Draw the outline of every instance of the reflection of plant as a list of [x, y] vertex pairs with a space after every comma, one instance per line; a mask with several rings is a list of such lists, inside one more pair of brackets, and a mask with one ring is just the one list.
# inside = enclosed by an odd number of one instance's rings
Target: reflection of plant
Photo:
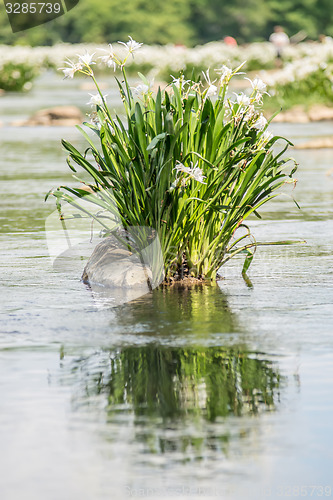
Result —
[[[217, 347], [164, 347], [153, 345], [126, 347], [98, 353], [91, 357], [78, 359], [73, 366], [84, 388], [84, 394], [79, 394], [78, 402], [97, 404], [100, 399], [110, 425], [128, 425], [128, 421], [133, 421], [136, 440], [155, 453], [192, 450], [200, 456], [205, 449], [216, 447], [226, 453], [230, 437], [228, 418], [259, 414], [264, 411], [273, 411], [279, 399], [279, 391], [283, 380], [273, 363], [262, 358], [262, 354], [251, 353], [241, 346], [229, 348]], [[237, 434], [238, 425], [232, 424]]]
[[123, 330], [134, 332], [163, 336], [172, 337], [176, 339], [182, 336], [194, 338], [199, 342], [203, 338], [216, 334], [220, 335], [240, 331], [235, 316], [229, 307], [226, 296], [217, 287], [199, 283], [188, 287], [181, 282], [173, 287], [166, 286], [152, 291], [150, 295], [131, 303], [131, 308], [118, 308], [116, 312], [117, 316], [117, 322]]
[[[248, 94], [237, 94], [233, 100], [227, 96], [229, 82], [239, 69], [233, 70], [224, 65], [216, 70], [217, 78], [212, 77], [207, 69], [201, 81], [175, 78], [170, 87], [154, 96], [149, 82], [143, 77], [143, 84], [131, 90], [126, 76], [125, 64], [141, 45], [131, 39], [125, 45], [127, 51], [122, 58], [116, 54], [112, 46], [100, 58], [108, 67], [121, 68], [124, 83], [117, 81], [124, 107], [126, 125], [119, 116], [112, 117], [104, 95], [100, 91], [94, 72], [94, 54], [81, 55], [77, 62], [67, 61], [67, 67], [63, 69], [65, 76], [72, 78], [79, 72], [92, 78], [98, 93], [89, 101], [92, 106], [91, 123], [86, 125], [98, 136], [98, 148], [87, 133], [82, 130], [90, 147], [83, 154], [66, 141], [62, 143], [69, 153], [69, 166], [76, 172], [73, 162], [88, 173], [91, 179], [89, 183], [91, 210], [79, 203], [87, 194], [87, 189], [64, 186], [52, 192], [58, 203], [63, 199], [100, 223], [105, 233], [110, 231], [116, 214], [123, 228], [145, 226], [153, 228], [159, 237], [165, 266], [165, 277], [183, 276], [185, 269], [190, 276], [215, 279], [217, 270], [233, 256], [246, 251], [245, 273], [253, 257], [250, 248], [256, 248], [257, 244], [244, 222], [252, 213], [259, 217], [258, 209], [278, 194], [274, 192], [287, 182], [294, 183], [292, 176], [296, 168], [292, 163], [291, 172], [285, 172], [288, 160], [273, 152], [273, 146], [278, 139], [267, 130], [268, 124], [260, 110], [265, 84], [259, 79], [254, 80]], [[234, 236], [239, 227], [245, 228], [245, 234]], [[94, 161], [87, 157], [88, 150]]]
[[38, 73], [37, 68], [32, 65], [28, 63], [23, 63], [7, 62], [0, 66], [0, 89], [8, 91], [16, 91], [29, 90], [31, 87], [31, 82], [37, 77]]
[[[154, 290], [152, 294], [115, 310], [117, 330], [123, 335], [124, 343], [129, 332], [131, 345], [102, 350], [89, 356], [69, 361], [77, 390], [72, 403], [91, 407], [93, 411], [103, 407], [103, 416], [110, 424], [111, 433], [117, 425], [128, 426], [132, 421], [135, 438], [155, 452], [192, 450], [200, 455], [206, 449], [216, 446], [224, 453], [228, 445], [230, 426], [237, 435], [237, 429], [243, 431], [247, 421], [240, 418], [275, 410], [279, 400], [279, 393], [285, 382], [276, 364], [266, 358], [263, 353], [249, 352], [243, 343], [229, 347], [216, 346], [216, 342], [223, 342], [230, 332], [238, 332], [237, 321], [229, 307], [225, 295], [214, 286], [198, 285], [194, 288], [177, 287], [173, 289], [169, 287]], [[145, 338], [159, 339], [169, 345], [143, 344], [142, 333]], [[66, 366], [67, 354], [62, 352], [62, 364]], [[133, 333], [136, 337], [137, 346], [132, 345]], [[171, 342], [187, 343], [169, 346]], [[207, 342], [214, 342], [213, 346]]]
[[256, 414], [263, 410], [274, 409], [276, 393], [280, 383], [280, 377], [270, 362], [259, 359], [240, 348], [229, 349], [221, 348], [163, 348], [152, 346], [123, 348], [119, 353], [110, 355], [110, 373], [103, 373], [103, 381], [98, 380], [96, 390], [107, 394], [109, 403], [108, 411], [113, 412], [113, 406], [129, 405], [137, 415], [148, 415], [170, 418], [199, 413], [208, 420], [213, 421], [218, 417], [224, 417], [231, 414], [238, 416], [246, 414]]

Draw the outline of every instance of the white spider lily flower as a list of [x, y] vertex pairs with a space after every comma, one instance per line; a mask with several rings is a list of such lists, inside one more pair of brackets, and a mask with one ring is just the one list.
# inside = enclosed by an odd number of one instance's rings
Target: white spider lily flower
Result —
[[213, 96], [217, 94], [217, 86], [216, 86], [212, 84], [211, 84], [208, 89], [206, 95], [210, 97], [211, 96]]
[[214, 85], [214, 84], [216, 80], [215, 79], [212, 83], [211, 81], [209, 73], [209, 68], [206, 72], [202, 71], [202, 73], [207, 84], [208, 84], [208, 88], [206, 92], [206, 96], [211, 96], [216, 95], [217, 91], [217, 86]]
[[76, 73], [77, 70], [74, 65], [73, 67], [66, 68], [62, 68], [62, 70], [65, 76], [63, 77], [68, 78], [74, 79], [73, 78], [75, 73]]
[[93, 62], [93, 58], [95, 54], [96, 53], [90, 54], [89, 54], [87, 50], [86, 53], [82, 55], [79, 55], [78, 53], [79, 61], [79, 62], [83, 64], [85, 66], [89, 66], [93, 64], [95, 64], [95, 62]]
[[232, 69], [226, 66], [227, 65], [222, 65], [221, 68], [219, 68], [215, 69], [216, 73], [220, 75], [220, 83], [221, 85], [229, 83], [233, 73]]
[[133, 52], [139, 49], [144, 44], [140, 43], [139, 43], [134, 40], [133, 40], [131, 36], [129, 36], [129, 41], [125, 43], [120, 41], [117, 43], [124, 45], [127, 49], [129, 53], [133, 54]]
[[252, 81], [252, 80], [248, 78], [243, 78], [250, 82], [253, 89], [255, 91], [261, 94], [267, 93], [266, 91], [267, 87], [266, 83], [265, 83], [259, 78], [257, 78]]
[[178, 78], [176, 78], [172, 75], [170, 75], [172, 78], [173, 79], [172, 84], [176, 86], [180, 91], [183, 90], [186, 84], [190, 83], [190, 80], [184, 80], [184, 77], [182, 76]]
[[258, 130], [259, 131], [263, 131], [267, 124], [267, 120], [266, 119], [263, 115], [264, 114], [260, 114], [260, 115], [257, 120], [256, 120], [252, 126], [254, 128]]
[[132, 89], [134, 94], [139, 95], [141, 95], [140, 96], [148, 93], [150, 89], [148, 85], [144, 84], [140, 84], [133, 88]]
[[70, 67], [66, 68], [58, 68], [62, 70], [65, 76], [65, 78], [69, 78], [73, 79], [74, 76], [76, 72], [82, 70], [82, 64], [80, 63], [75, 63], [68, 59], [68, 61], [65, 61], [65, 65], [66, 64]]
[[206, 184], [204, 181], [205, 177], [206, 178], [203, 174], [202, 170], [198, 167], [194, 167], [191, 172], [190, 175], [195, 180], [199, 182], [199, 183]]
[[190, 167], [186, 167], [185, 165], [178, 161], [177, 162], [175, 168], [176, 171], [179, 172], [183, 172], [189, 174], [191, 170], [191, 168]]
[[246, 122], [247, 122], [253, 119], [256, 113], [254, 105], [249, 105], [246, 113], [243, 118]]
[[90, 122], [94, 125], [96, 125], [98, 129], [101, 129], [101, 125], [102, 125], [99, 117], [97, 112], [95, 111], [94, 111], [88, 115], [90, 119]]
[[198, 182], [203, 184], [207, 184], [204, 181], [205, 177], [202, 171], [199, 166], [198, 168], [197, 166], [193, 167], [193, 163], [191, 161], [191, 167], [187, 167], [183, 164], [181, 162], [177, 161], [175, 168], [176, 172], [182, 172], [186, 174], [191, 178], [192, 178]]
[[115, 72], [117, 66], [116, 57], [116, 56], [113, 50], [112, 44], [109, 44], [109, 49], [99, 49], [107, 52], [107, 55], [98, 57], [105, 65], [110, 68], [113, 66]]
[[266, 144], [273, 138], [273, 134], [267, 130], [262, 134], [261, 138], [265, 143]]
[[143, 99], [151, 94], [151, 89], [153, 85], [153, 80], [152, 82], [148, 82], [148, 84], [140, 84], [133, 88], [131, 87], [132, 92], [134, 96], [138, 98]]
[[273, 134], [267, 130], [265, 130], [262, 134], [258, 142], [257, 147], [259, 149], [261, 149], [265, 147], [269, 141], [273, 138]]
[[86, 104], [93, 106], [101, 106], [103, 105], [103, 99], [104, 99], [105, 100], [107, 96], [108, 95], [103, 96], [102, 100], [102, 98], [100, 94], [94, 94], [96, 95], [90, 94], [89, 95], [91, 96], [90, 101]]
[[251, 103], [251, 99], [243, 93], [237, 94], [235, 92], [236, 97], [236, 101], [238, 105], [243, 106], [249, 106]]

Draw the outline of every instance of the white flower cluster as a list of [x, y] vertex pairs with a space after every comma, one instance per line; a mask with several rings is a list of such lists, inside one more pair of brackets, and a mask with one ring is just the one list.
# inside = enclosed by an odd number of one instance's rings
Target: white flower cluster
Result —
[[[230, 75], [223, 72], [222, 62], [229, 67], [236, 67], [247, 60], [247, 68], [262, 68], [274, 66], [275, 52], [271, 44], [267, 42], [251, 44], [245, 47], [231, 47], [221, 42], [213, 42], [192, 48], [181, 47], [172, 45], [160, 46], [143, 46], [130, 38], [128, 42], [122, 42], [117, 48], [117, 58], [121, 61], [141, 48], [134, 62], [132, 57], [127, 61], [127, 65], [134, 65], [140, 67], [151, 68], [151, 76], [177, 74], [182, 70], [194, 68], [198, 71], [203, 71], [207, 68], [221, 68], [221, 80], [228, 79]], [[64, 59], [71, 60], [79, 53], [91, 53], [95, 50], [95, 46], [87, 44], [58, 44], [50, 47], [0, 46], [0, 67], [7, 62], [24, 62], [39, 68], [58, 68], [62, 63]], [[270, 89], [280, 78], [282, 83], [310, 71], [308, 66], [326, 64], [333, 59], [333, 42], [328, 39], [327, 43], [309, 43], [305, 42], [290, 46], [285, 49], [284, 57], [292, 64], [274, 75], [261, 75]], [[112, 45], [103, 45], [101, 49], [101, 56], [96, 59], [95, 64], [115, 69], [117, 65]]]
[[[112, 44], [110, 44], [108, 49], [101, 48], [100, 50], [107, 52], [107, 55], [99, 56], [99, 59], [108, 67], [113, 67], [114, 69], [125, 66], [125, 65], [130, 54], [131, 55], [142, 46], [142, 43], [138, 43], [129, 36], [129, 42], [117, 42], [126, 48], [126, 53], [124, 58], [120, 58], [113, 50]], [[93, 59], [96, 52], [91, 54], [86, 50], [85, 54], [83, 55], [76, 54], [78, 58], [78, 62], [74, 63], [71, 59], [67, 58], [65, 63], [68, 67], [62, 69], [66, 78], [73, 78], [77, 71], [90, 76], [94, 75], [91, 66], [97, 63]]]
[[228, 66], [237, 67], [246, 59], [248, 65], [253, 65], [257, 67], [265, 67], [274, 65], [275, 52], [270, 43], [252, 44], [246, 47], [230, 47], [222, 42], [213, 42], [191, 48], [171, 45], [159, 46], [145, 46], [136, 59], [135, 64], [139, 66], [151, 67], [153, 76], [177, 74], [181, 71], [194, 68], [198, 71], [204, 71], [207, 67], [216, 68], [221, 65], [221, 61], [224, 61]]
[[282, 87], [293, 83], [297, 86], [300, 81], [304, 80], [317, 72], [321, 72], [325, 78], [333, 84], [333, 69], [332, 65], [333, 57], [333, 42], [328, 41], [326, 44], [308, 43], [301, 44], [289, 47], [286, 55], [289, 57], [290, 61], [284, 68], [278, 71], [271, 73], [261, 70], [260, 75], [264, 78], [271, 93], [274, 93], [274, 89], [278, 87]]

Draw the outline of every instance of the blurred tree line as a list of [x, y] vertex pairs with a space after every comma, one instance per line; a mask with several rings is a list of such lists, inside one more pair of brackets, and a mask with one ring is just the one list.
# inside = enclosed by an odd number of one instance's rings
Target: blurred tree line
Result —
[[333, 36], [332, 0], [246, 0], [232, 0], [167, 0], [155, 0], [151, 2], [136, 0], [125, 2], [118, 0], [81, 0], [74, 9], [57, 19], [36, 28], [13, 34], [5, 11], [4, 3], [0, 2], [0, 43], [17, 44], [46, 45], [62, 41], [74, 43], [82, 42], [101, 43], [128, 39], [128, 35], [145, 44], [160, 44], [173, 43], [191, 46], [221, 39], [227, 35], [232, 36], [240, 43], [244, 43], [267, 40], [275, 24], [281, 24], [290, 36], [304, 30], [309, 39], [317, 39], [320, 33]]

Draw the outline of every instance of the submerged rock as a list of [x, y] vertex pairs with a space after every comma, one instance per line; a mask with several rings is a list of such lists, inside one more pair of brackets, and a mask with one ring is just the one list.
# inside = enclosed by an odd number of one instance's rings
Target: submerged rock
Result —
[[83, 119], [83, 116], [81, 112], [77, 107], [73, 106], [58, 106], [50, 108], [39, 110], [30, 118], [26, 121], [13, 123], [13, 125], [20, 126], [71, 126], [82, 123]]
[[107, 287], [120, 287], [124, 288], [141, 287], [149, 288], [149, 280], [151, 280], [151, 271], [141, 263], [139, 256], [123, 248], [119, 248], [119, 245], [116, 239], [112, 237], [108, 237], [96, 246], [83, 272], [82, 281], [90, 285], [101, 285]]

